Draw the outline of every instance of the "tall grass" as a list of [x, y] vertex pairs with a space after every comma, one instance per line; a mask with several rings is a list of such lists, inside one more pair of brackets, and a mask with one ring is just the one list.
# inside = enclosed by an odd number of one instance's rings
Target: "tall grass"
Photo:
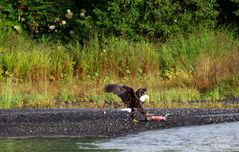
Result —
[[[103, 93], [102, 89], [105, 84], [110, 83], [125, 83], [135, 88], [144, 87], [148, 87], [151, 102], [147, 103], [148, 106], [154, 106], [165, 101], [172, 101], [183, 102], [200, 99], [215, 100], [221, 99], [228, 96], [239, 96], [239, 60], [239, 41], [229, 31], [223, 30], [219, 31], [203, 30], [201, 31], [188, 34], [179, 34], [163, 44], [157, 44], [145, 41], [133, 42], [122, 38], [110, 37], [101, 37], [95, 36], [83, 45], [77, 44], [70, 44], [64, 45], [60, 43], [39, 43], [25, 36], [9, 33], [3, 33], [0, 37], [0, 87], [1, 91], [0, 96], [0, 107], [10, 108], [13, 107], [62, 107], [72, 105], [76, 105], [80, 107], [90, 106], [95, 107], [113, 106], [114, 102], [120, 102], [119, 98], [113, 95]], [[2, 42], [7, 40], [7, 44]]]
[[1, 66], [4, 71], [3, 75], [6, 77], [13, 75], [16, 79], [22, 80], [24, 79], [29, 80], [44, 79], [46, 76], [47, 70], [48, 70], [50, 66], [48, 58], [48, 54], [45, 52], [35, 50], [27, 51], [22, 50], [20, 51], [6, 51], [1, 54], [0, 61]]
[[237, 40], [234, 36], [233, 33], [226, 30], [221, 31], [202, 30], [204, 31], [195, 31], [194, 33], [185, 35], [186, 34], [178, 34], [176, 37], [169, 39], [169, 41], [162, 45], [162, 49], [160, 51], [161, 56], [160, 57], [162, 61], [161, 65], [170, 66], [174, 65], [183, 66], [180, 68], [185, 68], [188, 70], [194, 70], [193, 68], [195, 65], [196, 58], [200, 55], [204, 54], [204, 55], [213, 57], [216, 56], [221, 56], [238, 51], [238, 48], [239, 44]]
[[0, 107], [2, 107], [9, 108], [13, 106], [13, 105], [16, 106], [15, 103], [17, 103], [16, 98], [18, 96], [12, 95], [14, 94], [13, 92], [12, 83], [12, 79], [8, 79], [7, 78], [6, 83], [3, 87], [2, 85], [1, 92], [1, 99], [0, 97], [1, 102]]
[[124, 39], [112, 37], [107, 39], [103, 38], [105, 40], [100, 40], [96, 37], [87, 43], [82, 47], [70, 48], [71, 52], [72, 50], [78, 58], [76, 59], [77, 65], [77, 71], [81, 71], [78, 76], [87, 76], [95, 78], [99, 76], [111, 76], [113, 75], [121, 78], [130, 76], [135, 77], [142, 74], [155, 73], [158, 69], [159, 65], [158, 64], [158, 54], [155, 47], [151, 44], [147, 42], [141, 41], [143, 42], [130, 42]]
[[[214, 85], [222, 78], [226, 76], [233, 75], [239, 72], [238, 67], [239, 61], [234, 59], [238, 57], [239, 47], [238, 39], [233, 36], [233, 34], [227, 31], [200, 31], [201, 33], [196, 32], [192, 34], [186, 36], [180, 35], [176, 38], [169, 40], [169, 42], [165, 43], [160, 51], [161, 64], [164, 69], [168, 69], [172, 67], [176, 72], [172, 73], [177, 76], [177, 71], [185, 73], [191, 77], [191, 86], [195, 86], [201, 91], [205, 91], [210, 88]], [[178, 74], [178, 79], [182, 75]]]

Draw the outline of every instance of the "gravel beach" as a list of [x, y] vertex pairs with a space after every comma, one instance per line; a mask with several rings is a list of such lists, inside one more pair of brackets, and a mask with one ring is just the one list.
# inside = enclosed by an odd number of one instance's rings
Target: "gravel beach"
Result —
[[156, 115], [164, 115], [168, 113], [170, 114], [165, 121], [151, 121], [147, 122], [143, 121], [144, 118], [140, 115], [136, 115], [140, 121], [136, 123], [131, 122], [130, 113], [124, 111], [120, 111], [120, 109], [21, 109], [0, 109], [0, 138], [7, 138], [12, 137], [17, 138], [40, 137], [115, 137], [124, 135], [137, 133], [143, 131], [155, 129], [162, 129], [183, 126], [205, 125], [208, 124], [228, 122], [239, 121], [239, 109], [146, 109], [146, 111]]

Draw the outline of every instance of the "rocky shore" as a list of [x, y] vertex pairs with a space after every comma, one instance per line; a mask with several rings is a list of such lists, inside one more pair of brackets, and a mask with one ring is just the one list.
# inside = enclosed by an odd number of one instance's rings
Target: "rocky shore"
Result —
[[30, 137], [97, 137], [101, 136], [108, 137], [114, 137], [136, 133], [143, 131], [155, 129], [160, 129], [183, 126], [205, 125], [208, 124], [228, 122], [239, 121], [239, 109], [146, 109], [147, 111], [156, 115], [164, 115], [168, 113], [170, 114], [165, 121], [151, 121], [147, 122], [143, 121], [143, 117], [139, 115], [137, 116], [140, 121], [136, 123], [131, 122], [130, 113], [124, 111], [120, 111], [120, 109], [21, 109], [0, 109], [0, 138], [17, 137], [21, 138]]

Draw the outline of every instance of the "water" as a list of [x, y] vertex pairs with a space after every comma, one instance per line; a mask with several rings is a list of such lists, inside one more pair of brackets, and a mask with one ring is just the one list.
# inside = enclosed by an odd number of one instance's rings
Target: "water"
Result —
[[229, 123], [210, 125], [187, 127], [176, 128], [154, 131], [150, 131], [126, 137], [122, 137], [114, 139], [109, 140], [108, 142], [104, 142], [99, 144], [101, 148], [108, 148], [121, 149], [127, 151], [137, 152], [142, 151], [147, 151], [151, 152], [156, 151], [189, 151], [187, 152], [200, 151], [204, 152], [207, 151], [239, 151], [239, 122], [234, 123]]
[[133, 135], [109, 139], [101, 138], [72, 138], [74, 139], [69, 138], [65, 139], [61, 138], [53, 139], [36, 138], [32, 139], [0, 139], [0, 151], [7, 152], [48, 152], [71, 152], [76, 151], [87, 152], [102, 151], [106, 152], [121, 151], [142, 152], [140, 151], [151, 152], [162, 151], [167, 152], [182, 151], [191, 152], [195, 151], [208, 152], [206, 151], [214, 152], [219, 151], [226, 152], [239, 152], [239, 122], [235, 122], [233, 123], [229, 123], [210, 125], [189, 127], [185, 127], [168, 129], [152, 131], [149, 131]]

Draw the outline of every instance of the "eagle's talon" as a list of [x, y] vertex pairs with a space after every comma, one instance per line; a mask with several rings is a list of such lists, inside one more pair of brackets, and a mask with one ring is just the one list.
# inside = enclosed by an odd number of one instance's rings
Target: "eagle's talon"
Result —
[[134, 123], [138, 123], [139, 121], [135, 119], [133, 119], [132, 122]]
[[145, 114], [147, 118], [147, 116], [152, 116], [154, 114], [148, 113]]

